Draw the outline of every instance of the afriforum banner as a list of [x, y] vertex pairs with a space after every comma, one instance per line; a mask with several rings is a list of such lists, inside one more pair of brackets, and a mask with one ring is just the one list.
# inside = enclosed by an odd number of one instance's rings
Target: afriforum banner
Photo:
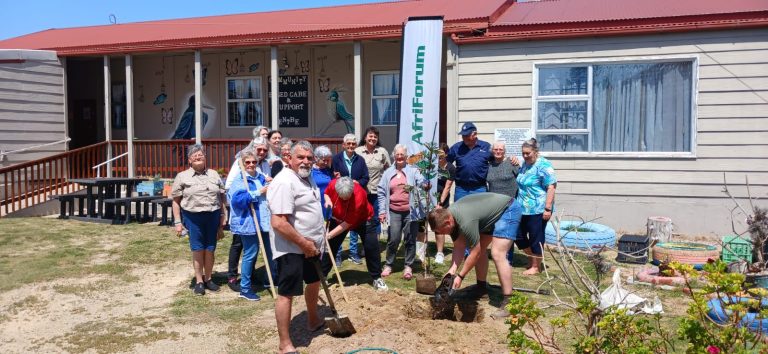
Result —
[[401, 93], [398, 143], [407, 145], [410, 154], [414, 154], [425, 149], [422, 143], [437, 142], [438, 138], [438, 130], [442, 48], [442, 34], [443, 22], [442, 17], [431, 17], [427, 18], [409, 18], [404, 28], [401, 67]]
[[[442, 39], [443, 21], [442, 17], [411, 17], [404, 26], [401, 68], [401, 93], [398, 143], [406, 145], [411, 155], [424, 150], [423, 143], [438, 143], [439, 126], [440, 92], [442, 53]], [[433, 191], [436, 187], [436, 179], [432, 181]]]

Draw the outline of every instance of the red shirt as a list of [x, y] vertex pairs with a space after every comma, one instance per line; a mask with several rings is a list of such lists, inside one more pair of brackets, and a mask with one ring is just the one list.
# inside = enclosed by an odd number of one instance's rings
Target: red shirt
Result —
[[373, 209], [367, 199], [367, 191], [357, 182], [354, 183], [353, 195], [346, 201], [341, 199], [338, 195], [335, 189], [335, 184], [338, 179], [332, 179], [325, 190], [325, 194], [329, 196], [333, 205], [332, 216], [336, 219], [350, 224], [350, 229], [354, 229], [371, 218], [373, 217]]

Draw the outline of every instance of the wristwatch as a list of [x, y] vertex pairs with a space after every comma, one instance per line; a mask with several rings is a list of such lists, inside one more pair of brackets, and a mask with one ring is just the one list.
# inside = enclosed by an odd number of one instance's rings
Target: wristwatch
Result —
[[544, 210], [547, 212], [552, 212], [552, 209], [550, 208], [546, 208], [546, 206]]

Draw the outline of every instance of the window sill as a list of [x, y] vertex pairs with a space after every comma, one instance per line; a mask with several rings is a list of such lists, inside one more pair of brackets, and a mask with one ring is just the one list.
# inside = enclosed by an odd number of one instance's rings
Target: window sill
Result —
[[540, 153], [547, 158], [575, 158], [598, 159], [629, 159], [633, 158], [652, 159], [679, 159], [683, 160], [690, 159], [692, 160], [697, 158], [695, 154], [690, 152], [684, 152], [680, 153], [672, 152], [616, 152], [613, 153], [609, 152], [542, 152]]

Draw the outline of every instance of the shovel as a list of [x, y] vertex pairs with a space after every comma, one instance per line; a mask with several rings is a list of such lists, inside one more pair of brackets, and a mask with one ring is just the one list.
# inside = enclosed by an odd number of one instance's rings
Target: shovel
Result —
[[336, 309], [325, 278], [322, 271], [320, 263], [317, 259], [313, 259], [312, 262], [319, 277], [320, 281], [329, 303], [333, 317], [325, 317], [325, 324], [330, 331], [331, 335], [335, 337], [347, 337], [357, 332], [348, 317], [339, 315]]

